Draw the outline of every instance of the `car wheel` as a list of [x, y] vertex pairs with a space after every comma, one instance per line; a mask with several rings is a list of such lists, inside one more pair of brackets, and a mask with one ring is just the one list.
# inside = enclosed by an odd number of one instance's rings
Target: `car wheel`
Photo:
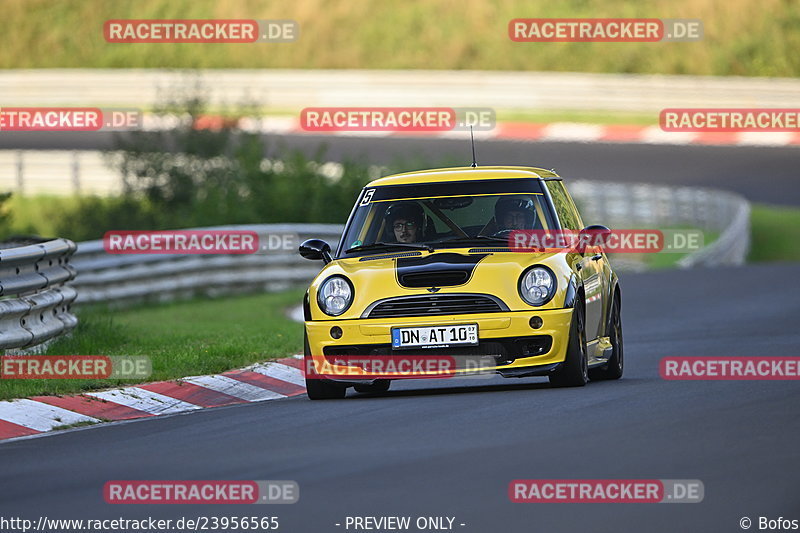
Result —
[[593, 380], [605, 380], [618, 379], [622, 377], [624, 368], [624, 355], [620, 303], [619, 296], [615, 296], [610, 317], [610, 326], [609, 337], [613, 350], [612, 355], [604, 366], [590, 371], [590, 378]]
[[588, 381], [588, 361], [585, 337], [584, 316], [584, 310], [582, 301], [576, 301], [573, 312], [565, 361], [549, 378], [550, 384], [555, 387], [577, 387], [584, 386]]
[[357, 392], [362, 393], [379, 393], [388, 391], [391, 383], [390, 380], [385, 380], [377, 380], [372, 384], [363, 384], [355, 385], [354, 388]]
[[314, 365], [311, 357], [311, 353], [306, 332], [304, 340], [304, 347], [305, 379], [307, 395], [310, 400], [341, 399], [345, 397], [347, 388], [341, 384], [317, 377], [314, 371]]

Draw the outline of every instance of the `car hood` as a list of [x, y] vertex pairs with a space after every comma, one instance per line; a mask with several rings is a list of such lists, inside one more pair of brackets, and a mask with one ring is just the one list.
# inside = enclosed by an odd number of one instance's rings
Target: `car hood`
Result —
[[[396, 297], [432, 294], [486, 294], [497, 297], [511, 310], [531, 310], [530, 306], [521, 299], [518, 290], [518, 281], [523, 271], [532, 265], [541, 264], [548, 266], [556, 276], [560, 291], [565, 288], [571, 275], [566, 253], [539, 253], [484, 250], [475, 248], [438, 250], [432, 253], [422, 252], [405, 252], [336, 260], [325, 267], [310, 286], [309, 295], [314, 302], [320, 284], [331, 275], [342, 275], [349, 279], [354, 289], [354, 298], [351, 306], [339, 319], [359, 318], [370, 305], [379, 300]], [[564, 300], [557, 302], [558, 295], [542, 308], [560, 307]], [[312, 315], [320, 319], [332, 319], [318, 311], [313, 313], [317, 306], [312, 305]]]

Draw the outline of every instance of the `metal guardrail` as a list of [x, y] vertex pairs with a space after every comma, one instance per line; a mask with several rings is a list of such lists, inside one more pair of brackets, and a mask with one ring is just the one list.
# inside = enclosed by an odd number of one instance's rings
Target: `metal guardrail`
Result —
[[[622, 184], [581, 181], [570, 182], [569, 188], [575, 200], [579, 204], [582, 218], [585, 224], [603, 224], [612, 228], [695, 228], [718, 236], [713, 241], [681, 258], [678, 262], [678, 267], [740, 265], [745, 262], [750, 244], [750, 206], [748, 200], [737, 194], [719, 190], [690, 187], [671, 187], [648, 184]], [[614, 262], [635, 270], [635, 265], [617, 256]]]
[[[110, 254], [104, 251], [102, 240], [80, 242], [72, 263], [78, 271], [74, 284], [79, 291], [78, 303], [104, 302], [123, 305], [143, 301], [166, 301], [202, 295], [212, 296], [250, 292], [275, 291], [309, 282], [319, 271], [319, 264], [301, 258], [296, 250], [240, 255]], [[297, 234], [298, 242], [315, 237], [326, 239], [334, 247], [338, 241], [342, 230], [342, 225], [316, 224], [268, 224], [257, 225], [218, 226], [204, 229], [222, 230], [227, 229], [255, 231], [261, 237], [278, 234]]]
[[795, 107], [800, 89], [800, 81], [789, 78], [770, 78], [543, 72], [384, 70], [353, 70], [221, 69], [194, 71], [147, 69], [19, 69], [0, 72], [0, 106], [49, 106], [53, 105], [151, 108], [161, 100], [164, 92], [200, 83], [212, 106], [244, 101], [276, 109], [298, 109], [314, 106], [419, 106], [486, 107], [532, 111], [553, 109], [657, 112], [666, 107]]
[[[174, 255], [162, 254], [110, 255], [104, 251], [102, 241], [81, 242], [72, 262], [79, 272], [74, 284], [79, 292], [78, 303], [105, 302], [122, 305], [142, 301], [165, 301], [201, 295], [212, 296], [259, 291], [273, 291], [308, 283], [319, 270], [321, 264], [302, 259], [296, 250], [245, 255]], [[744, 263], [749, 245], [749, 204], [741, 197], [731, 193], [702, 189], [574, 181], [570, 183], [570, 190], [580, 206], [585, 224], [602, 223], [614, 228], [657, 227], [692, 227], [719, 234], [718, 239], [701, 249], [682, 258], [678, 266], [685, 267], [704, 265], [738, 265]], [[298, 242], [310, 238], [321, 238], [335, 247], [343, 229], [342, 225], [322, 224], [271, 224], [267, 225], [222, 226], [204, 229], [225, 229], [252, 230], [263, 236], [285, 233], [297, 234]], [[625, 270], [640, 270], [646, 267], [641, 263], [618, 256], [612, 260], [615, 267]]]
[[76, 289], [65, 284], [76, 276], [76, 271], [69, 263], [69, 259], [76, 249], [76, 244], [64, 238], [39, 243], [0, 249], [0, 349], [26, 348], [40, 344], [72, 329], [77, 325], [78, 319], [70, 312], [70, 306], [76, 298]]

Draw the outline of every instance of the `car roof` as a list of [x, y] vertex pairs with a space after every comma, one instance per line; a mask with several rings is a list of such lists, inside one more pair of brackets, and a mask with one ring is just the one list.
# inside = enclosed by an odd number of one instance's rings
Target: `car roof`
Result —
[[435, 183], [474, 180], [481, 180], [525, 178], [559, 178], [555, 171], [534, 167], [512, 166], [485, 166], [483, 167], [458, 167], [423, 170], [396, 174], [380, 178], [368, 183], [365, 187], [422, 183]]

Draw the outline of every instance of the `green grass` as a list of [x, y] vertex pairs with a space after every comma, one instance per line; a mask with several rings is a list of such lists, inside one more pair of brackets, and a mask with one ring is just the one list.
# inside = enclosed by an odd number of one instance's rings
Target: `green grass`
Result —
[[[254, 68], [506, 70], [523, 70], [795, 77], [800, 73], [800, 3], [786, 0], [654, 0], [650, 2], [566, 0], [562, 2], [542, 0], [409, 0], [403, 2], [336, 0], [196, 0], [192, 2], [171, 2], [167, 0], [58, 0], [2, 0], [4, 46], [0, 50], [0, 68]], [[191, 19], [221, 18], [294, 19], [300, 24], [300, 38], [296, 42], [277, 44], [107, 44], [102, 35], [103, 22], [109, 19], [150, 19], [154, 18]], [[514, 18], [551, 18], [556, 17], [582, 18], [591, 17], [700, 18], [704, 24], [704, 39], [698, 42], [626, 43], [515, 43], [508, 37], [508, 22]]]
[[530, 112], [522, 110], [503, 110], [497, 112], [496, 118], [498, 122], [524, 122], [541, 124], [559, 122], [586, 123], [605, 125], [626, 125], [649, 126], [658, 124], [658, 115], [622, 111], [613, 113], [587, 110], [576, 111], [572, 110], [551, 110], [540, 112]]
[[[753, 204], [751, 212], [751, 248], [747, 258], [748, 263], [791, 261], [800, 261], [800, 208], [767, 205], [761, 204]], [[652, 254], [640, 254], [649, 268], [654, 269], [673, 268], [677, 262], [687, 254], [671, 253], [656, 253]], [[705, 246], [718, 238], [718, 234], [706, 232], [704, 236]]]
[[[642, 264], [649, 270], [658, 270], [676, 268], [678, 261], [690, 254], [683, 252], [676, 252], [662, 251], [653, 253], [627, 253], [609, 254], [609, 259], [613, 266], [615, 258], [622, 258]], [[717, 232], [705, 231], [703, 234], [703, 246], [706, 246], [718, 239], [719, 235]], [[696, 230], [697, 228], [686, 226], [673, 227], [651, 228], [664, 231], [671, 230]]]
[[[54, 342], [44, 354], [51, 355], [142, 355], [151, 357], [154, 372], [148, 382], [215, 373], [302, 352], [302, 327], [285, 316], [285, 309], [300, 304], [303, 293], [299, 288], [288, 292], [216, 299], [202, 299], [170, 304], [121, 310], [110, 310], [98, 307], [79, 309], [80, 323], [73, 335]], [[0, 399], [18, 398], [41, 394], [54, 395], [73, 393], [135, 383], [129, 380], [0, 380]]]
[[782, 207], [754, 204], [751, 213], [751, 248], [748, 258], [750, 262], [800, 261], [800, 209], [791, 207]]

